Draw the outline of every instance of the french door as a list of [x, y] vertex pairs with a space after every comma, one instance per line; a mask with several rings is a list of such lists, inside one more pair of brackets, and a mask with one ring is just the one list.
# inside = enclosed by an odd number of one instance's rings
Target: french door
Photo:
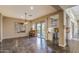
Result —
[[43, 21], [42, 23], [38, 23], [37, 26], [37, 37], [44, 38], [45, 38], [45, 23]]

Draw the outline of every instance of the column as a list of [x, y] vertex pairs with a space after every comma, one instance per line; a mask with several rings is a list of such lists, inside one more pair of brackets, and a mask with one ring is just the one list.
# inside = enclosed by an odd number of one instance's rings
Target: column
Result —
[[65, 32], [66, 34], [65, 29], [65, 25], [64, 24], [65, 20], [65, 16], [64, 11], [60, 11], [59, 14], [59, 21], [58, 19], [59, 27], [59, 46], [64, 47], [66, 46], [66, 40], [65, 35], [66, 37]]

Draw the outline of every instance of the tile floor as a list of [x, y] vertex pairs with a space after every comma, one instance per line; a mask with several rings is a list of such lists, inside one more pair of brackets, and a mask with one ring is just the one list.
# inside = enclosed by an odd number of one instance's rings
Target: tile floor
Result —
[[[68, 46], [64, 48], [60, 47], [56, 45], [53, 45], [51, 42], [47, 41], [44, 39], [39, 38], [35, 37], [29, 38], [25, 37], [23, 38], [10, 39], [6, 39], [1, 42], [3, 43], [0, 43], [0, 53], [79, 53], [79, 41], [77, 40], [69, 40], [68, 42]], [[47, 43], [46, 44], [46, 42], [47, 42]]]
[[[52, 52], [52, 49], [48, 47], [46, 43], [44, 39], [41, 39], [36, 37], [30, 38], [25, 38], [27, 37], [23, 38], [11, 39], [7, 39], [3, 40], [3, 41], [0, 45], [0, 52], [9, 53], [7, 52], [12, 53], [43, 53]], [[47, 49], [48, 48], [48, 51]]]

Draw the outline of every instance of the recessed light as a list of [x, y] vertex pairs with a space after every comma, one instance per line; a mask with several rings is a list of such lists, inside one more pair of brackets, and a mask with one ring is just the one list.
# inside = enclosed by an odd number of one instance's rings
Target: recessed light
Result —
[[34, 7], [32, 6], [29, 7], [31, 8], [29, 9], [34, 10]]

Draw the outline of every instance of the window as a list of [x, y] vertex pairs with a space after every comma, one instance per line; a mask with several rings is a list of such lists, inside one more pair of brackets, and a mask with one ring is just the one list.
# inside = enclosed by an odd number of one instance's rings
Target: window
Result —
[[74, 24], [75, 23], [71, 22], [72, 26], [72, 39], [74, 36]]
[[33, 24], [32, 26], [32, 30], [35, 30], [36, 28], [36, 24]]

